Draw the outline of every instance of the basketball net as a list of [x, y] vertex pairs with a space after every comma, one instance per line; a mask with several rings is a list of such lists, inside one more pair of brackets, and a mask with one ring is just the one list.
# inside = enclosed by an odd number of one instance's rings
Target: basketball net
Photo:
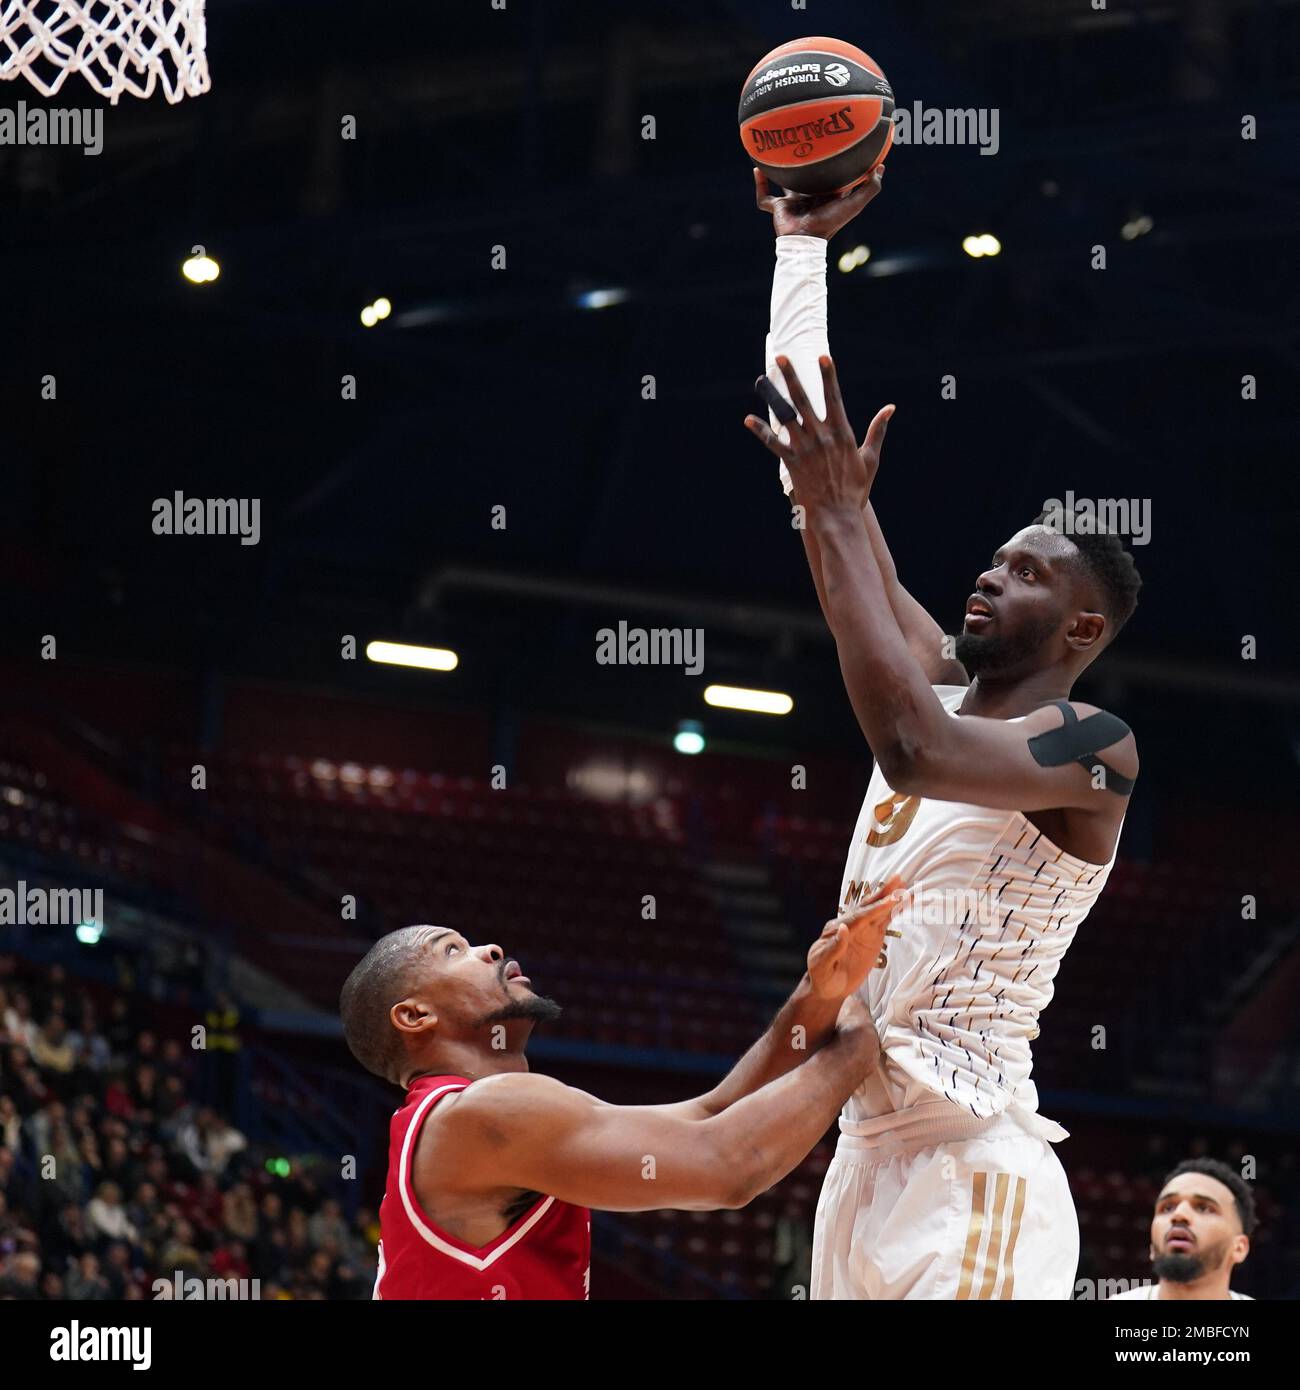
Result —
[[24, 76], [47, 98], [57, 94], [69, 74], [78, 73], [115, 106], [122, 92], [148, 99], [158, 84], [170, 104], [210, 90], [205, 51], [204, 0], [0, 0], [0, 81]]

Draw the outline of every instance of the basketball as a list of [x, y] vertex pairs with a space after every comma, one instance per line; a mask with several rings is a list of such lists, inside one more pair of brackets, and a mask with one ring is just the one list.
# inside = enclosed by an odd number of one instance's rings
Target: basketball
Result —
[[748, 155], [773, 183], [793, 193], [816, 195], [844, 192], [866, 178], [883, 160], [893, 139], [894, 93], [878, 64], [861, 49], [831, 37], [808, 37], [787, 42], [768, 53], [752, 70], [742, 86], [738, 116], [741, 141]]

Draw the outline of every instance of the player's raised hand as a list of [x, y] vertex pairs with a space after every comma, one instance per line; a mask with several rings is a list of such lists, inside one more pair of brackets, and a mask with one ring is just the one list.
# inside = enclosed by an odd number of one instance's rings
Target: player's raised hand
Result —
[[845, 193], [814, 196], [794, 194], [777, 195], [772, 193], [770, 183], [756, 165], [753, 170], [756, 204], [759, 210], [772, 216], [775, 234], [816, 236], [828, 240], [861, 212], [863, 208], [879, 194], [882, 186], [883, 166], [878, 166], [869, 177]]
[[858, 451], [866, 472], [868, 491], [872, 487], [880, 465], [880, 457], [887, 428], [897, 408], [891, 404], [881, 408], [873, 419]]
[[745, 416], [744, 425], [789, 468], [800, 504], [808, 508], [843, 509], [859, 516], [866, 503], [874, 475], [871, 469], [879, 466], [879, 453], [889, 416], [879, 411], [861, 449], [847, 420], [833, 362], [828, 355], [819, 358], [827, 409], [825, 420], [818, 418], [790, 360], [780, 355], [776, 360], [784, 378], [789, 398], [799, 418], [785, 422], [790, 439], [786, 442], [754, 415]]
[[889, 931], [889, 923], [898, 907], [902, 880], [896, 877], [882, 884], [859, 905], [826, 923], [822, 933], [810, 948], [808, 956], [808, 974], [813, 991], [818, 997], [829, 1000], [842, 998], [857, 991], [872, 968], [878, 964], [885, 937], [899, 933]]

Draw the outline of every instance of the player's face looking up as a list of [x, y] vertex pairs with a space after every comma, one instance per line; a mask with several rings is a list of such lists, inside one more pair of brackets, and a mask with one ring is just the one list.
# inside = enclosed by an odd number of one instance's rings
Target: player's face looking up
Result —
[[955, 646], [955, 656], [972, 676], [1013, 679], [1060, 662], [1070, 651], [1096, 652], [1105, 626], [1103, 618], [1092, 606], [1076, 565], [1077, 553], [1070, 539], [1040, 525], [1023, 528], [996, 552], [989, 568], [977, 578], [975, 592], [967, 599], [965, 620]]
[[559, 1016], [560, 1007], [551, 1000], [535, 994], [526, 974], [497, 944], [473, 946], [458, 931], [431, 927], [420, 944], [421, 965], [419, 982], [404, 1002], [395, 1006], [395, 1023], [409, 1027], [436, 1019], [436, 1029], [442, 1037], [466, 1037], [490, 1025], [512, 1019], [551, 1020]]
[[1228, 1263], [1240, 1263], [1249, 1251], [1249, 1238], [1243, 1233], [1233, 1193], [1225, 1184], [1206, 1174], [1191, 1172], [1171, 1179], [1157, 1199], [1151, 1230], [1153, 1270], [1157, 1277], [1180, 1283], [1189, 1282]]

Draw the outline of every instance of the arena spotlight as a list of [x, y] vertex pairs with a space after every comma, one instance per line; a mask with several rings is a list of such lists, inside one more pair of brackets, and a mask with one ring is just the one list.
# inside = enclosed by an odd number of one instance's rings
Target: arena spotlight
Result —
[[196, 285], [214, 282], [219, 277], [220, 269], [219, 263], [202, 251], [198, 254], [193, 254], [183, 262], [181, 269], [184, 277]]
[[447, 671], [455, 670], [460, 660], [455, 652], [447, 649], [381, 641], [370, 641], [366, 647], [366, 656], [372, 662], [424, 669]]
[[973, 258], [979, 258], [998, 255], [1002, 249], [1001, 244], [997, 237], [989, 233], [983, 233], [975, 235], [967, 235], [962, 242], [962, 249]]
[[684, 720], [679, 722], [673, 741], [674, 750], [685, 755], [697, 755], [704, 750], [706, 743], [700, 722], [692, 720]]
[[373, 303], [372, 308], [377, 318], [381, 320], [388, 318], [392, 311], [392, 305], [390, 300], [386, 297], [380, 295]]
[[783, 693], [710, 684], [704, 691], [705, 702], [711, 706], [765, 714], [782, 715], [788, 714], [793, 708], [793, 701], [791, 697]]
[[373, 328], [378, 321], [378, 316], [373, 305], [367, 305], [360, 312], [360, 319], [363, 325], [368, 328]]
[[870, 250], [866, 245], [861, 244], [843, 253], [838, 259], [838, 268], [843, 273], [848, 273], [867, 262], [870, 257]]
[[579, 307], [586, 309], [601, 309], [625, 302], [628, 297], [628, 293], [625, 289], [617, 288], [602, 288], [588, 291], [578, 294], [576, 301]]
[[1153, 220], [1148, 214], [1139, 214], [1124, 223], [1121, 229], [1121, 235], [1124, 240], [1129, 241], [1135, 240], [1139, 237], [1147, 234], [1152, 230], [1154, 225]]
[[85, 945], [95, 945], [101, 940], [103, 933], [103, 924], [92, 917], [80, 923], [75, 929], [75, 937], [78, 942]]

